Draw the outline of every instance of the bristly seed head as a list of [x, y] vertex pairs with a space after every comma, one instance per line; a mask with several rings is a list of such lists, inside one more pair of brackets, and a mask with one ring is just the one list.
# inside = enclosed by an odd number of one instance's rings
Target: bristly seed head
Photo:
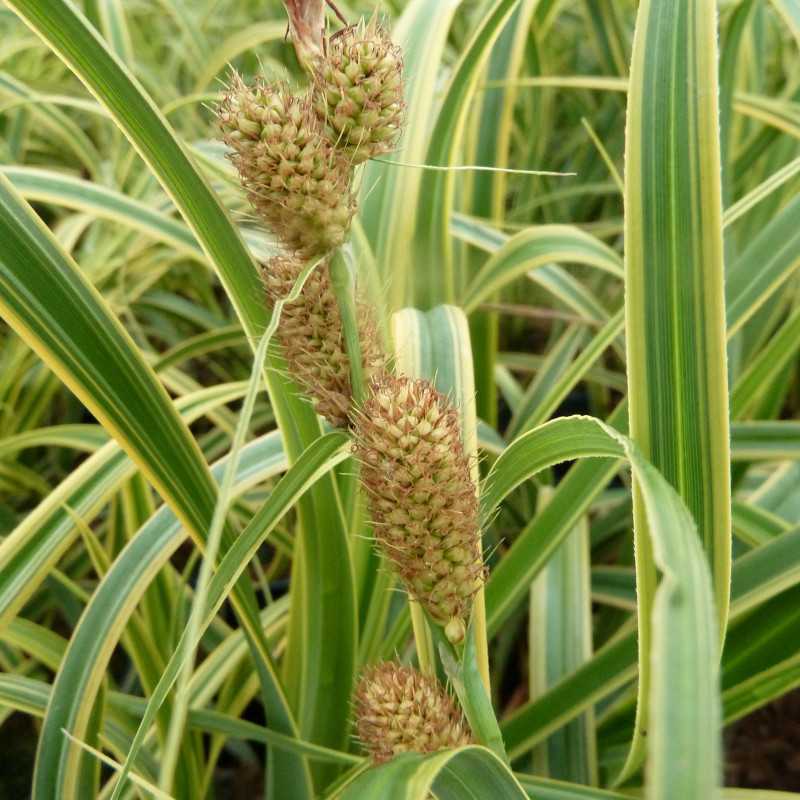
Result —
[[[321, 264], [309, 275], [299, 296], [295, 301], [284, 305], [277, 334], [283, 349], [289, 372], [301, 388], [313, 399], [316, 411], [336, 427], [346, 427], [352, 410], [352, 394], [350, 376], [350, 363], [344, 339], [338, 303], [331, 283], [328, 264]], [[271, 304], [288, 296], [305, 265], [296, 259], [275, 256], [263, 267], [262, 276], [267, 295]], [[364, 374], [369, 379], [383, 369], [385, 361], [372, 314], [365, 303], [358, 302], [357, 311]]]
[[476, 488], [471, 476], [469, 461], [463, 449], [458, 414], [453, 405], [426, 380], [383, 374], [369, 386], [368, 396], [354, 423], [355, 452], [362, 462], [361, 478], [367, 492], [376, 538], [398, 572], [411, 596], [418, 600], [454, 643], [462, 640], [473, 597], [484, 579]]
[[292, 255], [307, 259], [326, 254], [344, 243], [356, 208], [351, 165], [327, 138], [312, 108], [310, 97], [295, 97], [283, 86], [272, 86], [260, 81], [249, 87], [235, 73], [219, 110], [219, 119], [224, 141], [233, 151], [231, 158], [237, 168], [251, 203], [268, 227]]
[[461, 712], [452, 698], [441, 686], [435, 678], [426, 676], [414, 669], [391, 662], [384, 662], [365, 670], [356, 689], [354, 699], [357, 735], [362, 745], [375, 763], [382, 763], [405, 752], [428, 753], [470, 744], [471, 737]]
[[329, 40], [326, 54], [315, 62], [313, 96], [315, 110], [330, 140], [347, 154], [348, 159], [355, 164], [391, 151], [395, 146], [403, 124], [404, 109], [403, 64], [401, 51], [391, 40], [383, 27], [374, 18], [345, 29]]

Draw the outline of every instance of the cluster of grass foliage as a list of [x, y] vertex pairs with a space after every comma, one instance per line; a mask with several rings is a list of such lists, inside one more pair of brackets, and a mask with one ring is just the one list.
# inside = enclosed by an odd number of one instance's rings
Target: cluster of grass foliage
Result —
[[[461, 441], [477, 489], [486, 571], [462, 643], [411, 601], [374, 539], [349, 430], [327, 428], [290, 376], [279, 343], [281, 305], [267, 302], [258, 267], [276, 254], [276, 244], [246, 200], [214, 117], [230, 70], [302, 88], [307, 80], [287, 39], [284, 3], [249, 0], [7, 0], [0, 15], [0, 506], [0, 722], [28, 732], [35, 762], [9, 792], [43, 798], [227, 797], [254, 772], [259, 777], [242, 794], [292, 800], [378, 798], [598, 800], [629, 797], [758, 800], [795, 795], [723, 788], [722, 729], [800, 685], [797, 626], [800, 564], [798, 377], [800, 230], [800, 3], [791, 0], [385, 0], [378, 8], [405, 61], [405, 128], [396, 150], [357, 168], [358, 212], [338, 268], [357, 280], [398, 373], [430, 381], [457, 408]], [[372, 672], [393, 687], [419, 685], [422, 704], [465, 719], [472, 745], [370, 762], [354, 737], [353, 695], [364, 668], [391, 659], [429, 674]], [[336, 286], [347, 345], [359, 342], [347, 306], [354, 280]], [[353, 0], [337, 7], [351, 23], [374, 12], [374, 2]], [[462, 729], [434, 720], [437, 745], [464, 741]], [[383, 706], [370, 732], [392, 725]], [[380, 695], [361, 686], [359, 708]]]

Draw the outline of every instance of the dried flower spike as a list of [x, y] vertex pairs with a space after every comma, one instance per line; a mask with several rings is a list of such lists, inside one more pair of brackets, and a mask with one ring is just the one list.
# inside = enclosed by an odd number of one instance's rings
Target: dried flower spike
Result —
[[[350, 365], [343, 334], [339, 307], [331, 283], [328, 265], [324, 264], [313, 270], [296, 301], [284, 305], [277, 335], [282, 346], [290, 374], [307, 394], [313, 399], [316, 411], [336, 427], [347, 427], [352, 405]], [[268, 298], [273, 303], [289, 294], [304, 266], [302, 262], [291, 258], [275, 257], [263, 267], [262, 276]], [[357, 308], [361, 349], [365, 375], [370, 379], [383, 367], [385, 361], [372, 317], [366, 305], [360, 302]]]
[[392, 150], [396, 143], [402, 127], [404, 106], [402, 73], [403, 67], [401, 51], [390, 39], [387, 32], [373, 19], [342, 30], [328, 41], [326, 55], [316, 61], [314, 73], [314, 107], [331, 141], [346, 153], [349, 160], [356, 164]]
[[250, 201], [268, 227], [292, 254], [307, 258], [323, 255], [344, 243], [356, 208], [350, 165], [322, 133], [322, 128], [311, 107], [310, 98], [292, 96], [284, 86], [271, 86], [259, 81], [251, 87], [246, 85], [238, 75], [234, 75], [219, 111], [219, 118], [224, 141], [233, 151], [232, 159], [239, 172]]
[[325, 17], [325, 0], [284, 0], [289, 18], [289, 24], [293, 42], [299, 61], [304, 65], [310, 65], [314, 59], [322, 54]]
[[461, 440], [458, 414], [453, 405], [426, 380], [416, 380], [384, 374], [371, 384], [367, 400], [357, 416], [355, 428], [356, 451], [362, 462], [362, 481], [367, 490], [376, 537], [388, 558], [392, 561], [411, 595], [420, 602], [453, 642], [459, 642], [463, 636], [473, 596], [483, 582], [484, 572], [481, 554], [476, 491]]
[[414, 669], [390, 662], [385, 662], [365, 670], [355, 691], [355, 710], [357, 734], [362, 745], [376, 763], [381, 763], [405, 752], [425, 753], [467, 745], [471, 742], [471, 737], [460, 710], [451, 697], [441, 686], [435, 678], [426, 676]]

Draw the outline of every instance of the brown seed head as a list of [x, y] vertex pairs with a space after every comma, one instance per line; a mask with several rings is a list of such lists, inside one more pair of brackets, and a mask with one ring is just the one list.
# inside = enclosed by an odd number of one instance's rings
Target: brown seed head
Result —
[[325, 56], [317, 60], [314, 71], [314, 108], [330, 140], [346, 153], [349, 160], [356, 164], [394, 149], [402, 127], [404, 113], [403, 64], [401, 51], [390, 39], [387, 33], [374, 18], [345, 29], [329, 40]]
[[472, 741], [461, 711], [434, 677], [426, 676], [414, 669], [391, 662], [385, 662], [365, 670], [356, 689], [354, 698], [357, 734], [362, 745], [376, 763], [381, 763], [405, 752], [427, 753], [467, 745]]
[[[316, 411], [336, 427], [346, 427], [351, 413], [352, 399], [349, 358], [346, 350], [338, 304], [331, 283], [328, 265], [324, 264], [317, 267], [308, 278], [298, 299], [284, 305], [277, 334], [283, 349], [289, 371], [294, 379], [313, 400]], [[299, 260], [276, 256], [263, 267], [262, 276], [268, 298], [272, 304], [288, 295], [305, 265]], [[366, 304], [358, 303], [357, 308], [362, 358], [365, 375], [369, 379], [382, 369], [385, 361], [373, 319]]]
[[310, 97], [295, 97], [283, 86], [268, 85], [260, 81], [248, 87], [238, 75], [234, 75], [219, 111], [219, 119], [224, 141], [233, 151], [231, 158], [238, 170], [249, 199], [261, 218], [290, 252], [304, 258], [312, 258], [326, 253], [344, 243], [356, 208], [351, 166], [323, 134], [322, 127], [312, 109]]
[[409, 593], [422, 604], [437, 623], [445, 626], [448, 637], [455, 641], [462, 639], [473, 596], [483, 582], [484, 570], [481, 553], [476, 489], [470, 474], [469, 462], [462, 445], [458, 413], [451, 403], [426, 380], [392, 376], [385, 373], [371, 384], [365, 404], [357, 416], [355, 427], [355, 451], [362, 461], [362, 482], [367, 490], [376, 538], [387, 556], [394, 564]]

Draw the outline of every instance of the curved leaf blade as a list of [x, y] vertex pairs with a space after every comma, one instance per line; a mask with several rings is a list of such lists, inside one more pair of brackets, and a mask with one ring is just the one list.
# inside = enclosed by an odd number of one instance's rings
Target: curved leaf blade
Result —
[[[644, 717], [651, 720], [647, 733], [648, 751], [648, 797], [714, 798], [720, 779], [718, 660], [718, 634], [708, 566], [697, 536], [696, 527], [682, 499], [631, 441], [603, 423], [587, 417], [567, 417], [547, 423], [514, 441], [500, 456], [487, 477], [482, 498], [482, 511], [487, 519], [510, 492], [541, 469], [564, 460], [587, 457], [627, 458], [641, 492], [655, 564], [663, 575], [647, 620], [654, 633], [648, 649], [640, 654], [640, 675], [645, 659], [653, 676], [649, 691], [640, 702], [645, 702]], [[686, 702], [674, 703], [674, 697], [682, 697]]]
[[339, 796], [343, 800], [425, 800], [432, 788], [440, 800], [483, 800], [490, 797], [499, 800], [521, 800], [527, 796], [509, 769], [491, 751], [473, 746], [429, 755], [407, 754], [394, 759], [386, 764], [363, 773]]
[[623, 278], [621, 259], [612, 249], [593, 236], [568, 225], [544, 225], [528, 229], [509, 239], [486, 263], [474, 278], [464, 294], [462, 304], [468, 313], [516, 278], [540, 267], [553, 263], [577, 263], [595, 267], [618, 277]]

